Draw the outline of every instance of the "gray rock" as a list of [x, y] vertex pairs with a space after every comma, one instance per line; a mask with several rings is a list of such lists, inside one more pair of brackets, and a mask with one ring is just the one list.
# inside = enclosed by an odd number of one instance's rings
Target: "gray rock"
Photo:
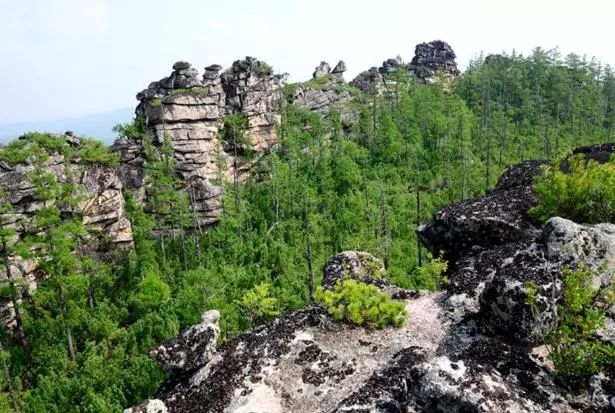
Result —
[[343, 74], [346, 70], [346, 65], [344, 61], [342, 60], [340, 60], [336, 65], [331, 72], [333, 74]]
[[197, 324], [182, 332], [178, 336], [167, 341], [159, 345], [149, 353], [151, 358], [155, 359], [166, 373], [170, 377], [189, 372], [206, 365], [215, 355], [217, 341], [220, 331], [218, 323], [221, 314], [215, 310], [206, 311], [202, 316], [201, 323]]
[[179, 61], [175, 63], [174, 63], [172, 67], [175, 71], [183, 70], [191, 68], [191, 64], [189, 62], [183, 61]]
[[425, 83], [430, 84], [438, 82], [447, 77], [454, 78], [460, 74], [455, 60], [456, 56], [450, 45], [440, 40], [430, 42], [418, 44], [415, 49], [415, 55], [411, 62], [408, 66], [408, 70], [414, 74]]
[[[77, 207], [78, 211], [65, 206], [60, 207], [63, 214], [69, 216], [76, 213], [80, 215], [89, 232], [81, 246], [81, 254], [94, 259], [108, 259], [132, 243], [132, 228], [126, 216], [124, 207], [123, 186], [117, 171], [113, 167], [82, 162], [79, 158], [66, 159], [59, 152], [50, 152], [44, 168], [55, 176], [58, 182], [66, 183], [71, 175], [84, 198]], [[11, 203], [12, 213], [3, 215], [2, 226], [16, 231], [16, 239], [24, 238], [27, 234], [28, 223], [32, 220], [37, 210], [43, 206], [36, 198], [34, 185], [30, 182], [30, 177], [35, 168], [30, 159], [23, 163], [11, 166], [6, 163], [0, 170], [0, 184], [5, 192], [2, 202]], [[35, 261], [22, 259], [18, 257], [9, 257], [11, 269], [11, 278], [17, 279], [17, 284], [23, 284], [26, 289], [33, 291], [44, 278]], [[14, 313], [9, 303], [0, 298], [0, 312], [5, 325], [12, 327], [14, 323]], [[63, 139], [77, 150], [82, 143], [76, 136], [69, 135], [56, 138]], [[0, 271], [0, 280], [6, 279], [8, 275], [4, 267]]]
[[330, 65], [326, 62], [322, 61], [315, 69], [313, 73], [313, 77], [314, 79], [322, 77], [327, 75], [331, 73], [331, 69]]

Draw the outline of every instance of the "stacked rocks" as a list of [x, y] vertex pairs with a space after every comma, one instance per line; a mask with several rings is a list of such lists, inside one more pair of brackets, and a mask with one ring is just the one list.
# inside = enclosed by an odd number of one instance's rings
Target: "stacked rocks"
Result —
[[[183, 61], [175, 63], [171, 75], [151, 84], [136, 96], [140, 102], [136, 110], [137, 115], [143, 119], [155, 145], [160, 145], [167, 137], [173, 150], [178, 174], [184, 188], [189, 193], [190, 207], [199, 226], [207, 226], [216, 223], [221, 210], [223, 180], [244, 179], [253, 162], [276, 143], [276, 126], [279, 122], [282, 96], [279, 76], [273, 74], [270, 66], [252, 56], [244, 59], [235, 61], [229, 69], [223, 71], [220, 65], [206, 66], [202, 78], [194, 67]], [[122, 179], [126, 186], [137, 192], [139, 200], [147, 200], [145, 165], [146, 158], [142, 142], [119, 138], [113, 147], [120, 153], [122, 163], [121, 172]], [[254, 155], [250, 158], [240, 153], [237, 157], [222, 142], [219, 134], [226, 116], [239, 113], [246, 118], [249, 152]]]
[[356, 119], [357, 114], [347, 108], [345, 104], [351, 100], [352, 96], [343, 78], [343, 74], [346, 70], [346, 66], [344, 62], [340, 60], [332, 70], [329, 64], [323, 61], [316, 67], [313, 73], [313, 80], [302, 84], [295, 90], [291, 98], [293, 102], [298, 106], [320, 114], [324, 115], [332, 109], [336, 109], [340, 112], [343, 124], [348, 125]]
[[459, 71], [455, 60], [456, 56], [453, 50], [449, 44], [439, 40], [418, 44], [415, 49], [415, 55], [411, 62], [408, 66], [408, 70], [414, 74], [425, 83], [430, 84], [436, 83], [442, 76], [455, 77], [459, 75]]

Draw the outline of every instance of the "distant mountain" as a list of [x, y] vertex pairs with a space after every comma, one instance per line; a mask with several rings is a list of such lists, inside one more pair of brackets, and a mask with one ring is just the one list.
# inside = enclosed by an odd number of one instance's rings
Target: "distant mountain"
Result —
[[62, 133], [69, 130], [74, 132], [78, 136], [87, 136], [101, 140], [106, 143], [111, 143], [115, 136], [111, 129], [118, 123], [124, 123], [129, 122], [133, 119], [134, 112], [134, 108], [123, 108], [115, 110], [77, 117], [53, 120], [41, 121], [34, 121], [5, 124], [0, 124], [0, 142], [4, 143], [19, 136], [25, 132], [34, 131], [58, 133]]

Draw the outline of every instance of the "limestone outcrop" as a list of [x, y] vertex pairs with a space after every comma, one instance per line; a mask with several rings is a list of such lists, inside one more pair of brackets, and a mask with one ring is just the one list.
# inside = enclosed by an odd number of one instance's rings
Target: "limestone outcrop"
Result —
[[[208, 65], [201, 76], [196, 68], [186, 62], [175, 62], [171, 75], [151, 84], [136, 96], [140, 102], [136, 110], [137, 117], [142, 120], [154, 147], [161, 146], [166, 138], [172, 148], [179, 180], [189, 195], [190, 207], [196, 218], [198, 225], [207, 226], [216, 222], [221, 211], [222, 188], [224, 181], [243, 180], [252, 164], [276, 143], [276, 128], [279, 122], [282, 97], [279, 76], [273, 74], [270, 66], [255, 58], [247, 57], [234, 63], [224, 71], [220, 65]], [[113, 144], [121, 158], [121, 176], [126, 187], [137, 192], [141, 200], [147, 200], [147, 177], [145, 172], [147, 160], [143, 142], [121, 137]], [[225, 119], [229, 114], [241, 117], [245, 123], [246, 147], [236, 148], [226, 142], [221, 134]]]

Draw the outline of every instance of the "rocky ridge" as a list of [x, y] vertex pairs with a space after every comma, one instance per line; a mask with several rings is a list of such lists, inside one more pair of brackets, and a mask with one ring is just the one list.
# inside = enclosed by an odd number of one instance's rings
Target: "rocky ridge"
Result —
[[[126, 411], [131, 412], [420, 412], [587, 412], [610, 411], [615, 395], [614, 377], [599, 375], [591, 378], [588, 391], [572, 393], [559, 386], [538, 337], [551, 322], [550, 316], [561, 292], [561, 273], [564, 266], [588, 265], [595, 268], [607, 263], [607, 272], [595, 281], [607, 285], [615, 268], [615, 224], [582, 225], [556, 216], [543, 225], [530, 219], [526, 211], [536, 202], [531, 187], [534, 176], [540, 171], [539, 162], [526, 162], [510, 168], [501, 178], [496, 188], [484, 197], [444, 208], [419, 232], [423, 242], [435, 253], [444, 247], [450, 264], [449, 285], [440, 293], [410, 292], [394, 295], [403, 301], [409, 314], [406, 324], [398, 329], [372, 330], [335, 321], [322, 309], [316, 307], [285, 314], [270, 325], [240, 336], [221, 346], [212, 357], [208, 350], [200, 367], [193, 366], [170, 378], [154, 399]], [[366, 253], [350, 251], [334, 256], [324, 267], [323, 285], [326, 289], [341, 277], [351, 277], [377, 285], [385, 291], [390, 287], [381, 278], [383, 267], [378, 259]], [[538, 287], [538, 311], [528, 309], [526, 281], [533, 281]], [[613, 314], [608, 312], [606, 327], [600, 338], [612, 342]], [[595, 160], [605, 156], [605, 147], [580, 152]], [[200, 345], [213, 341], [212, 334], [203, 334]]]
[[414, 57], [409, 64], [405, 65], [398, 59], [390, 58], [385, 60], [380, 67], [373, 67], [366, 71], [361, 73], [350, 82], [351, 85], [369, 95], [393, 92], [396, 82], [394, 74], [400, 70], [406, 71], [419, 79], [422, 83], [429, 84], [441, 83], [448, 88], [450, 84], [460, 73], [455, 60], [456, 56], [451, 46], [447, 43], [439, 40], [418, 44], [415, 49]]
[[[170, 144], [177, 167], [178, 178], [190, 201], [190, 208], [198, 227], [206, 227], [215, 224], [220, 216], [224, 181], [245, 180], [252, 165], [277, 143], [276, 130], [280, 120], [283, 97], [280, 75], [274, 75], [270, 66], [252, 56], [236, 61], [226, 70], [216, 64], [205, 67], [202, 74], [188, 62], [180, 61], [174, 64], [170, 75], [152, 83], [137, 95], [138, 104], [136, 113], [155, 150], [166, 140]], [[373, 68], [348, 83], [344, 80], [345, 63], [340, 60], [333, 68], [323, 61], [315, 68], [312, 80], [294, 85], [287, 99], [300, 107], [324, 116], [333, 109], [339, 112], [343, 126], [350, 127], [358, 120], [361, 111], [351, 103], [367, 94], [384, 94], [394, 83], [389, 75], [400, 69], [413, 73], [426, 83], [434, 83], [441, 74], [451, 77], [458, 75], [454, 53], [448, 44], [439, 41], [416, 45], [416, 55], [409, 66], [404, 66], [395, 59], [387, 59], [379, 69]], [[124, 186], [135, 193], [138, 201], [146, 202], [148, 189], [146, 146], [142, 140], [120, 137], [112, 147], [121, 155], [120, 176]], [[238, 150], [222, 137], [225, 118], [230, 115], [242, 116], [247, 123], [245, 134], [248, 142]]]
[[[50, 151], [48, 158], [42, 166], [46, 172], [52, 173], [58, 182], [64, 183], [71, 178], [81, 190], [83, 197], [77, 208], [90, 233], [80, 252], [93, 257], [104, 258], [121, 248], [132, 243], [132, 231], [130, 222], [126, 216], [122, 191], [123, 185], [117, 172], [114, 167], [94, 163], [84, 162], [78, 157], [67, 160], [64, 155], [56, 151]], [[0, 203], [12, 205], [10, 212], [2, 214], [2, 228], [10, 228], [16, 232], [15, 237], [19, 239], [24, 237], [36, 211], [44, 204], [36, 198], [36, 189], [30, 178], [35, 166], [30, 157], [24, 162], [13, 164], [0, 161], [0, 186], [4, 189]], [[24, 280], [26, 291], [33, 291], [43, 276], [38, 270], [37, 262], [30, 260], [23, 260], [17, 257], [9, 257], [10, 267], [10, 277], [14, 280]], [[0, 301], [5, 324], [12, 325], [14, 314], [9, 304]], [[80, 140], [70, 135], [58, 138], [65, 139], [76, 152], [81, 145]], [[0, 271], [0, 280], [7, 280], [7, 272], [3, 267]], [[62, 214], [73, 214], [74, 212], [64, 208]]]

